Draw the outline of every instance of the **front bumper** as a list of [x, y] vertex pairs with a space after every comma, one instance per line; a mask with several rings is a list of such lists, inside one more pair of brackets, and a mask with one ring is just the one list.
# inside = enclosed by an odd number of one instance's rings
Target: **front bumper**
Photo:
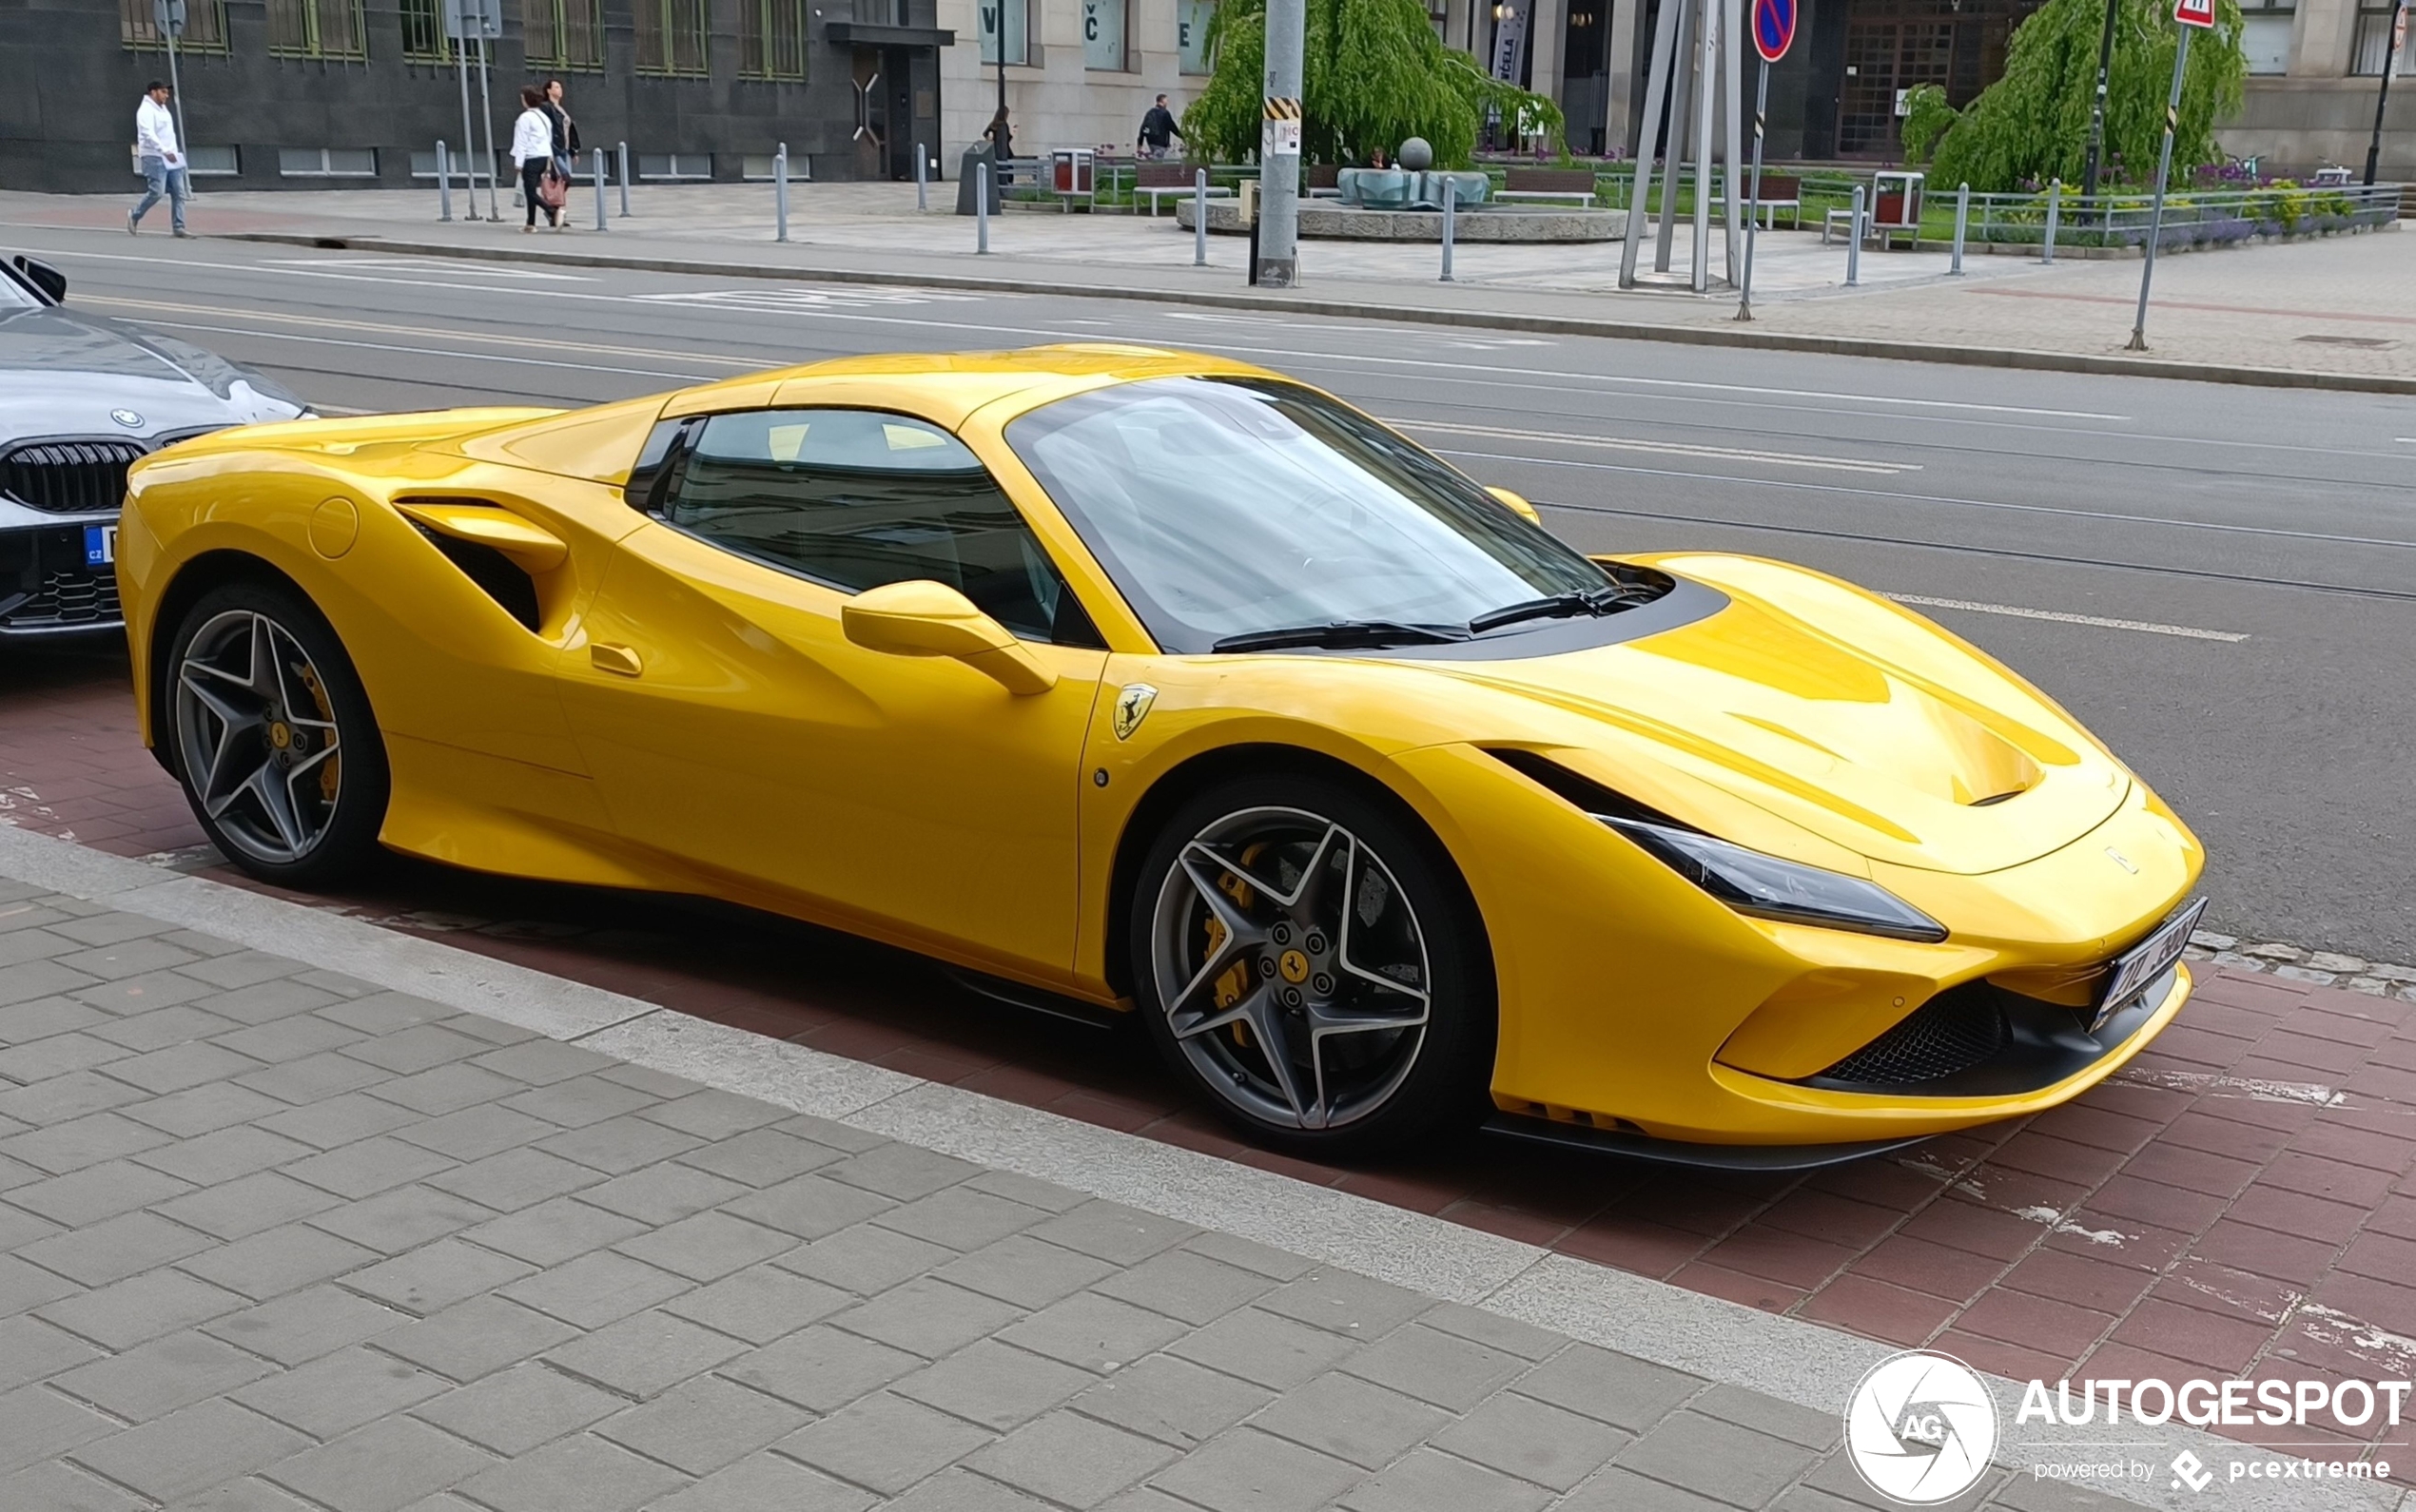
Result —
[[88, 566], [85, 542], [86, 525], [113, 523], [110, 515], [0, 532], [0, 639], [23, 639], [120, 632], [124, 623], [114, 568]]

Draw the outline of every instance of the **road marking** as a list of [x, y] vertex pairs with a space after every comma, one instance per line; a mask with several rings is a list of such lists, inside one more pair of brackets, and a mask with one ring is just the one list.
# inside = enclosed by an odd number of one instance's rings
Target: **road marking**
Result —
[[[759, 370], [767, 365], [753, 359], [717, 357], [708, 354], [580, 342], [514, 334], [445, 329], [349, 320], [312, 315], [289, 315], [264, 310], [246, 309], [238, 311], [161, 301], [95, 296], [81, 301], [141, 310], [224, 318], [243, 317], [323, 329], [338, 329], [366, 334], [409, 336], [614, 357], [651, 358], [714, 364], [744, 371]], [[437, 356], [461, 355], [436, 349], [406, 348], [399, 350], [426, 350]], [[272, 336], [276, 333], [245, 331], [241, 334]]]
[[346, 348], [487, 362], [680, 380], [694, 383], [712, 381], [717, 377], [657, 369], [634, 369], [582, 362], [560, 361], [491, 353], [447, 351], [423, 347], [352, 340], [298, 333], [275, 332], [173, 320], [149, 322], [164, 328]]
[[769, 285], [762, 288], [640, 293], [630, 298], [645, 303], [690, 304], [771, 313], [815, 313], [840, 305], [879, 306], [944, 302], [979, 302], [982, 296], [949, 292], [888, 289], [876, 286], [809, 287]]
[[1900, 604], [1925, 608], [1939, 608], [1989, 614], [2143, 632], [2235, 644], [2250, 638], [2248, 634], [2165, 624], [2032, 609], [1912, 594], [1883, 593], [1884, 597]]
[[1919, 470], [1919, 465], [1841, 457], [1610, 436], [1579, 436], [1556, 433], [1386, 417], [1385, 423], [1405, 430], [1543, 442], [1547, 444], [1598, 448], [1888, 475]]
[[[357, 259], [323, 256], [315, 258], [273, 259], [261, 265], [304, 270], [330, 267], [396, 269], [412, 272], [441, 273], [458, 269], [458, 262], [450, 269], [443, 260], [404, 257], [382, 259]], [[546, 271], [520, 264], [505, 265], [483, 263], [477, 265], [486, 276], [533, 281], [591, 283], [600, 281], [597, 276]]]
[[2022, 514], [2031, 514], [2234, 534], [2264, 536], [2335, 544], [2416, 550], [2416, 540], [2356, 536], [2288, 529], [2145, 515], [2074, 508], [1919, 494], [1827, 483], [1661, 469], [1616, 463], [1540, 456], [1525, 454], [1496, 454], [1437, 447], [1432, 450], [1446, 457], [1745, 484], [1763, 488], [1842, 494], [1905, 504], [1926, 504]]

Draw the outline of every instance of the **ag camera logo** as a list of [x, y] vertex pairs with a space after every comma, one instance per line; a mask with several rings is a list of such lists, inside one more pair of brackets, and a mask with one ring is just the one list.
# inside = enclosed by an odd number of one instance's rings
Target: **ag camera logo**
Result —
[[1997, 1444], [1998, 1425], [1995, 1403], [1983, 1380], [1958, 1359], [1933, 1351], [1916, 1350], [1892, 1355], [1866, 1373], [1852, 1393], [1844, 1416], [1844, 1440], [1849, 1459], [1867, 1484], [1884, 1498], [1907, 1505], [1931, 1505], [1950, 1501], [1977, 1483], [1987, 1470]]

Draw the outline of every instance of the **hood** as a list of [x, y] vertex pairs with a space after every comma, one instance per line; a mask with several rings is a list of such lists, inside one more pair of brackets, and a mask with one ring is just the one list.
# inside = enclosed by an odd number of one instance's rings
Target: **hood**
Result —
[[[0, 443], [23, 437], [116, 436], [146, 441], [200, 428], [291, 418], [304, 411], [301, 401], [273, 380], [187, 343], [101, 318], [55, 306], [0, 313]], [[117, 410], [137, 417], [138, 424], [112, 417]]]
[[1731, 603], [1709, 617], [1642, 639], [1570, 653], [1495, 663], [1427, 663], [1429, 668], [1558, 711], [1540, 726], [1566, 763], [1616, 789], [1643, 760], [1681, 777], [1678, 785], [1650, 785], [1663, 795], [1700, 781], [1869, 860], [1926, 870], [1976, 875], [2025, 863], [2070, 843], [2106, 820], [2130, 791], [2130, 774], [2052, 702], [1991, 659], [1919, 616], [1833, 579], [1777, 563], [1739, 557], [1665, 556], [1653, 565], [1722, 588]]

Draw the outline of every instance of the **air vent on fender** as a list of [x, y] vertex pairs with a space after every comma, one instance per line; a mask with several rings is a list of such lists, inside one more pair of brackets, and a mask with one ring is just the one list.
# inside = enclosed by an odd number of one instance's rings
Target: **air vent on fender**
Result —
[[542, 620], [535, 583], [524, 570], [494, 547], [445, 535], [414, 519], [413, 527], [458, 570], [526, 630], [536, 632]]

